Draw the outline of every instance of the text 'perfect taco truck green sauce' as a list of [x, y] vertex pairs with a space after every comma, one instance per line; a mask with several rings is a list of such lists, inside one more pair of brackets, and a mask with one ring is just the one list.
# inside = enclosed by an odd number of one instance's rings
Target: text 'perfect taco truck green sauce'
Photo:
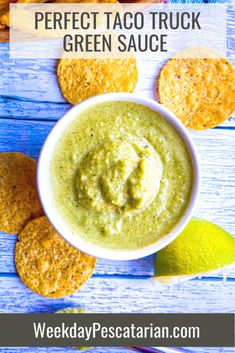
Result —
[[178, 134], [159, 114], [144, 106], [135, 103], [122, 101], [111, 102], [98, 104], [79, 114], [66, 130], [57, 145], [52, 157], [50, 174], [54, 201], [59, 213], [74, 232], [93, 243], [106, 248], [121, 249], [137, 249], [151, 244], [172, 230], [184, 214], [190, 200], [193, 181], [193, 173], [192, 162], [186, 146]]

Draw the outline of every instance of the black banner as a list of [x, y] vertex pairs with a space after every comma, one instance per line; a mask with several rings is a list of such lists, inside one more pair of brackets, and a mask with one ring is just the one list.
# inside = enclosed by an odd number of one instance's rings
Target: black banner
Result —
[[79, 347], [84, 346], [112, 347], [119, 346], [176, 346], [199, 347], [234, 347], [234, 314], [0, 314], [0, 347], [6, 347], [45, 346], [75, 346]]

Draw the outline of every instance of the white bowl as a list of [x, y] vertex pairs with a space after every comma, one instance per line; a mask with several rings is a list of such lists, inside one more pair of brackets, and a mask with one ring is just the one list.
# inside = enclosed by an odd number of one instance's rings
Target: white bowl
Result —
[[[182, 123], [176, 117], [173, 113], [159, 103], [149, 99], [136, 96], [132, 94], [120, 93], [109, 93], [90, 98], [75, 106], [71, 109], [59, 120], [50, 133], [45, 142], [41, 151], [38, 164], [37, 177], [37, 182], [39, 194], [44, 211], [51, 223], [64, 239], [76, 248], [91, 255], [98, 257], [115, 260], [129, 260], [143, 257], [156, 252], [167, 245], [176, 238], [185, 227], [191, 218], [199, 192], [199, 181], [200, 181], [198, 157], [195, 146], [189, 133]], [[194, 172], [194, 183], [191, 198], [189, 204], [185, 213], [176, 226], [167, 234], [152, 244], [143, 248], [132, 250], [116, 250], [95, 245], [81, 237], [77, 234], [73, 234], [69, 226], [64, 219], [60, 215], [56, 207], [53, 202], [53, 196], [50, 184], [50, 161], [56, 145], [64, 131], [73, 120], [77, 118], [78, 114], [96, 104], [108, 101], [128, 101], [143, 105], [148, 107], [154, 111], [159, 112], [164, 119], [178, 132], [188, 149], [192, 159]]]

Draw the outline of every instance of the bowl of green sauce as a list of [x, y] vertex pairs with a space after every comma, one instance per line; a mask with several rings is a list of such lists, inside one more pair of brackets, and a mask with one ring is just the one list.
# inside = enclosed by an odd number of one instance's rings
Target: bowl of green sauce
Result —
[[111, 93], [93, 97], [73, 107], [57, 122], [45, 142], [40, 154], [38, 165], [37, 178], [39, 194], [45, 213], [56, 230], [71, 244], [82, 251], [97, 257], [118, 260], [136, 259], [156, 252], [174, 240], [191, 218], [199, 192], [199, 165], [197, 152], [190, 134], [177, 117], [162, 105], [152, 100], [125, 93]]

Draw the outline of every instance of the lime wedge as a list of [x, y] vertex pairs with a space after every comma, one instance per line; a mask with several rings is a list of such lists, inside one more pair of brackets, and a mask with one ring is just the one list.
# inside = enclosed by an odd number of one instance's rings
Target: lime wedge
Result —
[[212, 273], [219, 269], [225, 269], [229, 268], [235, 264], [235, 238], [222, 228], [212, 223], [202, 219], [193, 218], [189, 223], [181, 234], [171, 243], [156, 254], [155, 271], [155, 275], [154, 279], [162, 283], [171, 284], [178, 283], [194, 277], [199, 277], [205, 274]]
[[70, 307], [56, 311], [56, 313], [62, 313], [60, 314], [67, 313], [71, 314], [74, 313], [76, 314], [81, 313], [87, 313], [88, 311], [86, 309], [82, 308], [73, 307]]

